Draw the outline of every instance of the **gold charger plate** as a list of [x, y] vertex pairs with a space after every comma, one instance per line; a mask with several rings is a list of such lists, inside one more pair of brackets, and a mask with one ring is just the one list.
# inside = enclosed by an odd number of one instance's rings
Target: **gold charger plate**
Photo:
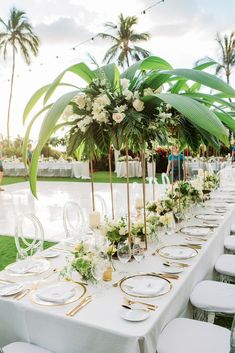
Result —
[[[184, 260], [192, 258], [198, 255], [198, 251], [194, 248], [189, 245], [166, 245], [157, 250], [157, 252], [161, 257], [173, 260]], [[180, 248], [186, 252], [186, 249], [191, 250], [188, 255], [182, 256], [172, 255], [168, 252], [169, 253], [165, 252], [164, 254], [164, 250], [168, 249], [166, 248], [170, 249], [168, 251], [171, 249], [179, 249], [180, 252]]]
[[11, 268], [17, 264], [18, 263], [20, 263], [28, 261], [28, 259], [26, 260], [22, 260], [18, 262], [13, 263], [6, 266], [4, 270], [6, 271], [8, 275], [20, 277], [31, 276], [39, 275], [49, 270], [51, 266], [51, 264], [48, 260], [44, 259], [31, 259], [31, 261], [38, 263], [44, 263], [45, 265], [45, 267], [40, 271], [36, 272], [18, 273], [11, 271]]
[[223, 219], [224, 218], [224, 214], [219, 213], [209, 214], [211, 213], [206, 214], [207, 213], [203, 214], [199, 214], [195, 215], [195, 219], [196, 218], [203, 221], [219, 221]]
[[[144, 298], [156, 298], [160, 296], [162, 296], [168, 293], [172, 288], [172, 283], [167, 279], [157, 275], [150, 273], [139, 273], [137, 274], [126, 276], [119, 282], [119, 286], [122, 292], [129, 296], [133, 297]], [[147, 295], [135, 293], [131, 293], [130, 288], [128, 291], [128, 284], [124, 282], [126, 282], [131, 279], [136, 278], [144, 278], [147, 277], [151, 277], [158, 280], [165, 282], [165, 287], [158, 292], [157, 294], [153, 295]], [[126, 285], [126, 289], [125, 287]]]
[[[210, 230], [211, 227], [206, 225], [205, 226], [203, 225], [193, 225], [191, 226], [187, 226], [180, 228], [180, 232], [187, 235], [196, 236], [205, 236], [209, 234]], [[196, 234], [190, 233], [190, 229], [195, 229], [193, 228], [200, 229], [206, 229], [204, 230], [208, 232], [200, 233], [194, 233]], [[188, 232], [187, 230], [188, 228]]]
[[[85, 286], [81, 283], [76, 282], [60, 281], [49, 285], [41, 286], [35, 289], [31, 290], [30, 294], [30, 298], [32, 302], [42, 306], [60, 306], [69, 304], [74, 302], [82, 298], [86, 294], [87, 290]], [[75, 288], [75, 292], [73, 296], [65, 301], [61, 303], [57, 302], [52, 302], [40, 299], [37, 295], [37, 291], [43, 288], [49, 288], [54, 286], [54, 287], [66, 284], [70, 286], [72, 282], [73, 283]]]

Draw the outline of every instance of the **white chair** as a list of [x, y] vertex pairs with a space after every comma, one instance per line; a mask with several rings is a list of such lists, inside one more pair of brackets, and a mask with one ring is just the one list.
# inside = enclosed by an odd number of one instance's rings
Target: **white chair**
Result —
[[235, 314], [235, 285], [232, 284], [209, 280], [205, 280], [198, 283], [193, 290], [190, 296], [191, 303], [194, 307], [193, 314], [194, 318], [213, 323], [215, 318], [215, 313], [221, 313], [227, 315]]
[[94, 197], [95, 199], [95, 204], [96, 212], [97, 210], [100, 214], [101, 219], [102, 219], [109, 214], [108, 213], [108, 212], [106, 203], [103, 197], [99, 194], [95, 193]]
[[230, 232], [231, 234], [235, 234], [235, 223], [234, 221], [231, 225]]
[[83, 214], [82, 209], [79, 204], [73, 201], [70, 201], [65, 203], [63, 210], [63, 221], [66, 237], [66, 238], [70, 238], [75, 239], [82, 235], [84, 231], [85, 222]]
[[[158, 338], [157, 353], [230, 353], [230, 335], [232, 339], [232, 333], [227, 329], [213, 324], [190, 319], [178, 318], [171, 321], [164, 329]], [[233, 344], [231, 338], [231, 345]]]
[[[11, 343], [2, 348], [2, 352], [5, 353], [53, 353], [53, 352], [32, 344], [21, 342], [13, 342], [15, 343]], [[1, 353], [1, 349], [0, 351]]]
[[227, 236], [224, 241], [224, 245], [225, 249], [229, 252], [233, 252], [231, 253], [235, 252], [235, 236], [231, 235], [232, 236]]
[[220, 275], [220, 280], [223, 282], [234, 283], [235, 281], [235, 255], [229, 254], [222, 254], [217, 260], [215, 265], [215, 269]]
[[170, 180], [167, 174], [166, 173], [162, 173], [162, 182], [164, 189], [165, 194], [166, 192], [168, 187], [171, 183], [170, 184]]
[[15, 231], [15, 242], [18, 254], [18, 259], [23, 259], [28, 256], [32, 256], [37, 252], [43, 250], [44, 236], [44, 231], [41, 223], [35, 215], [31, 214], [19, 215], [16, 222]]

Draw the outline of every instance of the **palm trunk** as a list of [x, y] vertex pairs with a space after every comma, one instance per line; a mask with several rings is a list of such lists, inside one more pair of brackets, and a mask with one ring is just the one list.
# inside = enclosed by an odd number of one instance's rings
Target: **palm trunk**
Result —
[[[226, 71], [226, 80], [227, 84], [230, 84], [230, 72], [228, 68]], [[229, 129], [229, 141], [230, 145], [232, 141], [232, 131], [233, 130]], [[230, 98], [229, 97], [229, 102], [233, 103], [232, 102], [232, 99]]]
[[[13, 45], [13, 56], [12, 71], [11, 80], [10, 89], [10, 93], [8, 106], [7, 121], [7, 132], [8, 146], [10, 143], [10, 115], [11, 105], [13, 90], [14, 75], [15, 71], [15, 50]], [[14, 43], [13, 44], [14, 46]]]

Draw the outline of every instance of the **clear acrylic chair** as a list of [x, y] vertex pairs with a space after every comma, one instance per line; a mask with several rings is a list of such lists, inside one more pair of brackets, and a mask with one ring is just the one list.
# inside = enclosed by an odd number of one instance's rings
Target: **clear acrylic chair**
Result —
[[163, 330], [158, 338], [157, 349], [157, 353], [235, 353], [235, 334], [234, 330], [235, 324], [235, 319], [233, 319], [232, 329], [231, 332], [226, 328], [213, 324], [185, 318], [178, 318], [171, 321]]
[[168, 186], [171, 184], [170, 181], [170, 180], [167, 174], [166, 173], [162, 173], [162, 182], [164, 189], [164, 193], [168, 192], [167, 191]]
[[63, 223], [66, 236], [67, 239], [79, 239], [82, 235], [84, 231], [85, 223], [83, 212], [81, 207], [78, 203], [73, 201], [70, 201], [65, 203], [63, 210]]
[[0, 348], [0, 353], [54, 353], [50, 351], [41, 347], [37, 346], [33, 344], [22, 342], [13, 342], [15, 343], [11, 343], [5, 346], [1, 349]]
[[15, 242], [17, 251], [17, 255], [18, 259], [23, 259], [33, 255], [38, 252], [43, 250], [44, 236], [44, 231], [41, 223], [35, 215], [31, 214], [26, 214], [18, 216], [16, 223], [15, 230]]
[[96, 193], [95, 194], [94, 196], [95, 200], [95, 204], [96, 212], [97, 210], [100, 214], [101, 220], [103, 220], [106, 215], [107, 217], [108, 213], [107, 205], [104, 199], [100, 194]]

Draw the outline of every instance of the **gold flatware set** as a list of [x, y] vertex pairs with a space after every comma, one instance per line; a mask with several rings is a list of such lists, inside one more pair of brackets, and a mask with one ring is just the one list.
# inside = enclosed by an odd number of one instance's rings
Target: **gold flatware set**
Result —
[[66, 313], [66, 316], [73, 317], [84, 307], [89, 304], [92, 300], [92, 297], [90, 296], [86, 296], [88, 297], [83, 298], [78, 305], [77, 305], [72, 309]]

